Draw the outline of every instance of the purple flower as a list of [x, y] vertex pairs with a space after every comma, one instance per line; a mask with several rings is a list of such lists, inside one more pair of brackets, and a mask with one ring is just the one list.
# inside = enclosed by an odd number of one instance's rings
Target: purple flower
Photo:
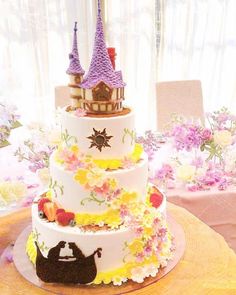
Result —
[[169, 135], [173, 140], [173, 144], [174, 146], [178, 151], [183, 150], [190, 151], [194, 148], [198, 148], [203, 144], [202, 131], [202, 127], [199, 125], [195, 125], [191, 123], [181, 123], [183, 124], [179, 124], [175, 125]]
[[223, 178], [219, 181], [218, 188], [218, 189], [222, 191], [222, 190], [226, 190], [228, 186], [228, 182], [227, 179]]
[[197, 157], [193, 159], [191, 163], [191, 165], [195, 166], [197, 168], [201, 168], [202, 167], [204, 162], [202, 157]]

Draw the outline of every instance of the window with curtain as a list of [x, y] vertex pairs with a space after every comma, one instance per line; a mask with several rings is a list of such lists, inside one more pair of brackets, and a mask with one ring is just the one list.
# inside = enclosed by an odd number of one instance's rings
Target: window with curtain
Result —
[[197, 79], [201, 80], [203, 89], [204, 105], [206, 111], [216, 110], [223, 106], [227, 107], [235, 110], [236, 104], [236, 34], [235, 30], [236, 24], [236, 1], [232, 0], [203, 0], [199, 1], [189, 0], [161, 0], [161, 39], [158, 62], [158, 81], [179, 80], [186, 80]]
[[94, 33], [95, 26], [96, 4], [94, 0], [52, 0], [48, 1], [44, 0], [39, 1], [35, 0], [10, 0], [8, 1], [0, 1], [0, 28], [1, 32], [0, 37], [0, 100], [14, 103], [18, 106], [23, 118], [27, 121], [36, 120], [40, 120], [46, 123], [53, 119], [54, 99], [54, 87], [57, 85], [66, 85], [68, 81], [66, 70], [69, 64], [68, 55], [71, 49], [74, 21], [78, 21], [78, 44], [83, 67], [87, 68], [92, 50], [92, 37]]

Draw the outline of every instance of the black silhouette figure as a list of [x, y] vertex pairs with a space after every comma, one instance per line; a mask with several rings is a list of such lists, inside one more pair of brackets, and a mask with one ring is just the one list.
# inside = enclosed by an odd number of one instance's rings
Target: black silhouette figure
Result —
[[[43, 256], [36, 241], [35, 243], [37, 249], [36, 266], [36, 274], [42, 281], [50, 283], [62, 283], [67, 284], [65, 283], [78, 284], [87, 284], [93, 281], [96, 277], [97, 273], [97, 269], [95, 261], [95, 254], [100, 259], [102, 248], [97, 248], [89, 257], [79, 258], [73, 261], [64, 261], [59, 259], [64, 259], [68, 257], [61, 257], [57, 260], [51, 260]], [[66, 242], [61, 242], [57, 245], [64, 243], [60, 245], [66, 244]]]
[[74, 242], [69, 242], [68, 245], [69, 243], [69, 248], [72, 249], [73, 257], [75, 257], [77, 259], [81, 259], [85, 258], [84, 254], [82, 252], [77, 246]]
[[64, 248], [66, 243], [67, 242], [61, 241], [57, 244], [58, 245], [54, 247], [49, 250], [47, 258], [51, 261], [58, 261], [60, 257], [60, 252], [61, 248]]

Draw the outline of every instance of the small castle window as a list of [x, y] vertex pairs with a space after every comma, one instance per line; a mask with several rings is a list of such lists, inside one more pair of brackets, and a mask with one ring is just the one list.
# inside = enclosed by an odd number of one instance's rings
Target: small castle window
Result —
[[98, 101], [107, 101], [111, 100], [112, 94], [113, 89], [112, 89], [105, 83], [101, 81], [92, 89], [93, 100]]

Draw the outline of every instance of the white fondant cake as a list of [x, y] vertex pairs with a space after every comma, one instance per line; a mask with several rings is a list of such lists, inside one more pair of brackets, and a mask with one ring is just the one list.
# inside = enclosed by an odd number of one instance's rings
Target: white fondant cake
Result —
[[[74, 143], [78, 142], [79, 147], [82, 152], [91, 155], [95, 159], [113, 159], [122, 158], [132, 153], [134, 148], [135, 143], [134, 120], [134, 115], [133, 111], [132, 111], [126, 115], [121, 116], [109, 117], [97, 117], [78, 117], [73, 113], [62, 111], [62, 132], [70, 135], [71, 139], [70, 143]], [[97, 147], [90, 148], [91, 144], [91, 140], [87, 138], [95, 133], [94, 129], [99, 132], [101, 132], [105, 129], [107, 136], [111, 136], [108, 143], [110, 147], [106, 147], [100, 151]]]
[[[77, 184], [79, 183], [74, 179], [74, 173], [71, 171], [65, 171], [62, 166], [58, 165], [52, 156], [50, 164], [50, 174], [51, 172], [52, 183], [58, 182], [63, 188], [63, 193], [59, 190], [52, 196], [54, 200], [58, 202], [63, 208], [69, 211], [78, 212], [94, 213], [98, 213], [108, 209], [106, 203], [86, 202], [82, 201], [87, 198], [89, 194], [88, 190], [84, 187]], [[129, 168], [124, 169], [120, 169], [109, 171], [104, 172], [106, 178], [115, 179], [120, 187], [127, 191], [132, 192], [136, 192], [138, 195], [138, 199], [145, 200], [147, 192], [148, 174], [148, 164], [147, 157], [143, 154], [143, 159], [138, 163], [134, 166]]]
[[61, 119], [62, 141], [51, 157], [50, 162], [50, 171], [51, 179], [48, 191], [37, 198], [32, 208], [32, 232], [27, 241], [26, 250], [30, 259], [35, 266], [38, 277], [44, 282], [84, 284], [109, 284], [120, 285], [129, 279], [141, 284], [146, 277], [155, 276], [161, 267], [165, 267], [172, 254], [172, 238], [166, 222], [166, 203], [165, 196], [154, 186], [148, 182], [148, 161], [141, 145], [135, 143], [134, 120], [134, 115], [133, 111], [122, 106], [125, 85], [120, 71], [115, 71], [115, 53], [113, 48], [107, 51], [105, 44], [101, 17], [100, 0], [98, 0], [98, 16], [93, 57], [87, 74], [83, 78], [84, 72], [80, 64], [77, 46], [77, 28], [75, 23], [73, 48], [70, 56], [70, 65], [67, 71], [70, 77], [69, 87], [73, 90], [71, 94], [72, 105], [63, 110]]

